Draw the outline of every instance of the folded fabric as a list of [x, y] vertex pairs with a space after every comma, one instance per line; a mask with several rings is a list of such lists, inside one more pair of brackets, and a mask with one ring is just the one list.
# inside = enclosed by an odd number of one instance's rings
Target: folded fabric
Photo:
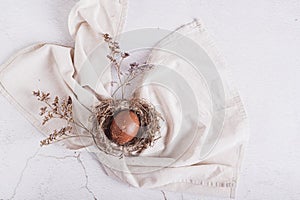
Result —
[[[162, 114], [164, 119], [161, 139], [156, 142], [153, 147], [147, 149], [138, 156], [118, 158], [101, 152], [95, 148], [92, 141], [79, 139], [71, 139], [63, 143], [70, 149], [78, 149], [86, 147], [98, 157], [108, 175], [121, 181], [137, 187], [183, 192], [189, 192], [201, 195], [215, 195], [234, 198], [243, 154], [248, 137], [246, 115], [239, 95], [233, 85], [229, 70], [201, 22], [195, 20], [164, 36], [169, 31], [159, 32], [156, 37], [152, 29], [139, 31], [146, 35], [152, 35], [151, 41], [160, 38], [147, 58], [147, 62], [157, 67], [145, 76], [132, 91], [132, 96], [146, 99], [156, 106]], [[108, 49], [100, 45], [103, 41], [102, 35], [107, 33], [116, 39], [120, 39], [121, 46], [126, 37], [122, 32], [127, 6], [127, 0], [80, 0], [72, 10], [69, 17], [69, 30], [75, 41], [75, 48], [46, 44], [37, 44], [22, 50], [1, 66], [0, 73], [1, 93], [22, 112], [28, 120], [44, 134], [48, 135], [50, 131], [62, 125], [58, 122], [42, 126], [39, 114], [40, 105], [31, 94], [33, 90], [39, 89], [62, 97], [71, 96], [73, 100], [74, 117], [83, 124], [89, 124], [90, 110], [93, 106], [98, 96], [105, 98], [111, 97], [111, 82], [114, 78], [113, 72], [105, 66], [110, 65], [106, 60]], [[143, 46], [142, 41], [136, 46], [127, 45], [131, 48]], [[96, 64], [101, 60], [101, 65]]]

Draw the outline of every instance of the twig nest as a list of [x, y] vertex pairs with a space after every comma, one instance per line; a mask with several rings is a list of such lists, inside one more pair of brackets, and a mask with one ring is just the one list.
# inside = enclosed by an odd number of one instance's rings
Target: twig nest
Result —
[[90, 119], [92, 123], [92, 128], [91, 128], [94, 138], [93, 138], [97, 148], [105, 153], [116, 156], [136, 156], [149, 147], [153, 146], [155, 141], [161, 137], [160, 130], [160, 120], [164, 120], [163, 119], [160, 113], [156, 111], [155, 107], [144, 99], [134, 98], [129, 100], [123, 99], [119, 100], [109, 99], [103, 99], [94, 109], [93, 114]]
[[116, 143], [120, 145], [123, 145], [131, 141], [138, 133], [140, 126], [140, 122], [138, 117], [133, 111], [127, 110], [123, 110], [115, 115], [111, 124], [110, 129], [111, 139]]

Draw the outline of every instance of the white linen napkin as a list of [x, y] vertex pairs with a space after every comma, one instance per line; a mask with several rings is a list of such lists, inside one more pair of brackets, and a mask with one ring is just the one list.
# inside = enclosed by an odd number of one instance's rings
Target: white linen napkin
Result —
[[[94, 150], [92, 141], [86, 141], [74, 139], [64, 143], [69, 149], [78, 149], [89, 146], [102, 163], [108, 175], [136, 187], [159, 189], [181, 192], [189, 192], [198, 194], [216, 195], [234, 198], [243, 153], [248, 136], [246, 122], [246, 115], [238, 93], [233, 86], [227, 67], [201, 22], [195, 20], [190, 23], [181, 27], [158, 42], [147, 61], [161, 67], [157, 67], [148, 75], [143, 78], [142, 86], [132, 94], [136, 97], [145, 98], [155, 105], [159, 106], [165, 120], [162, 131], [162, 138], [151, 148], [147, 149], [138, 157], [125, 157], [121, 159]], [[15, 55], [0, 67], [0, 92], [23, 113], [28, 120], [46, 136], [54, 129], [61, 126], [59, 122], [41, 126], [39, 111], [40, 105], [31, 94], [33, 90], [39, 89], [61, 97], [71, 96], [73, 100], [75, 118], [84, 124], [88, 124], [89, 110], [95, 101], [95, 95], [110, 97], [111, 93], [110, 83], [113, 78], [113, 74], [109, 69], [104, 70], [99, 83], [98, 71], [85, 66], [93, 65], [93, 60], [99, 58], [91, 56], [103, 41], [102, 34], [107, 33], [118, 39], [121, 33], [125, 19], [127, 4], [127, 0], [80, 0], [72, 10], [69, 17], [69, 30], [75, 41], [75, 48], [46, 44], [39, 44], [26, 48]], [[165, 84], [173, 91], [179, 91], [179, 98], [158, 86], [146, 84], [155, 81]], [[219, 91], [219, 87], [213, 88], [219, 80], [222, 85], [221, 92], [224, 96], [215, 96], [216, 100], [212, 100], [212, 93], [214, 89]], [[192, 48], [194, 43], [195, 49], [187, 50], [190, 60], [185, 60], [177, 54], [169, 54], [175, 52], [184, 55], [184, 47]], [[194, 63], [207, 67], [199, 74], [190, 65]], [[102, 61], [106, 57], [108, 49], [101, 49], [102, 54], [97, 54]], [[182, 78], [190, 90], [185, 91], [186, 87], [179, 85], [180, 81], [176, 81], [177, 78]], [[99, 68], [107, 66], [108, 62], [102, 64]], [[218, 99], [224, 100], [218, 105]], [[178, 98], [183, 105], [179, 105]], [[185, 43], [191, 42], [190, 46]], [[214, 108], [215, 102], [218, 106]]]

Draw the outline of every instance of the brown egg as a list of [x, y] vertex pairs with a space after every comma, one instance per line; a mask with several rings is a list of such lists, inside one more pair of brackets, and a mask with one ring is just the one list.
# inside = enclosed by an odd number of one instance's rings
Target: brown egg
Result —
[[111, 135], [111, 139], [116, 143], [120, 145], [123, 145], [132, 140], [137, 134], [139, 130], [140, 124], [138, 116], [133, 112], [129, 110], [124, 110], [115, 115], [111, 124], [110, 129]]

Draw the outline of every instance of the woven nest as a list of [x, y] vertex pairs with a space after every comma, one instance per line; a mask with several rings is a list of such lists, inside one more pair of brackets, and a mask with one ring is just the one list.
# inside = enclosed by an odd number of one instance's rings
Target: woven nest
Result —
[[[160, 120], [164, 120], [163, 119], [160, 113], [156, 111], [155, 107], [150, 103], [143, 99], [136, 98], [129, 100], [116, 100], [110, 99], [102, 100], [95, 108], [93, 112], [94, 113], [91, 119], [93, 124], [92, 131], [94, 141], [98, 149], [108, 154], [116, 156], [135, 156], [140, 154], [144, 150], [153, 145], [155, 141], [161, 137], [160, 130]], [[138, 116], [140, 123], [140, 127], [137, 135], [130, 141], [124, 145], [120, 145], [111, 140], [110, 133], [110, 126], [112, 122], [115, 115], [124, 110], [129, 110], [133, 112]]]

